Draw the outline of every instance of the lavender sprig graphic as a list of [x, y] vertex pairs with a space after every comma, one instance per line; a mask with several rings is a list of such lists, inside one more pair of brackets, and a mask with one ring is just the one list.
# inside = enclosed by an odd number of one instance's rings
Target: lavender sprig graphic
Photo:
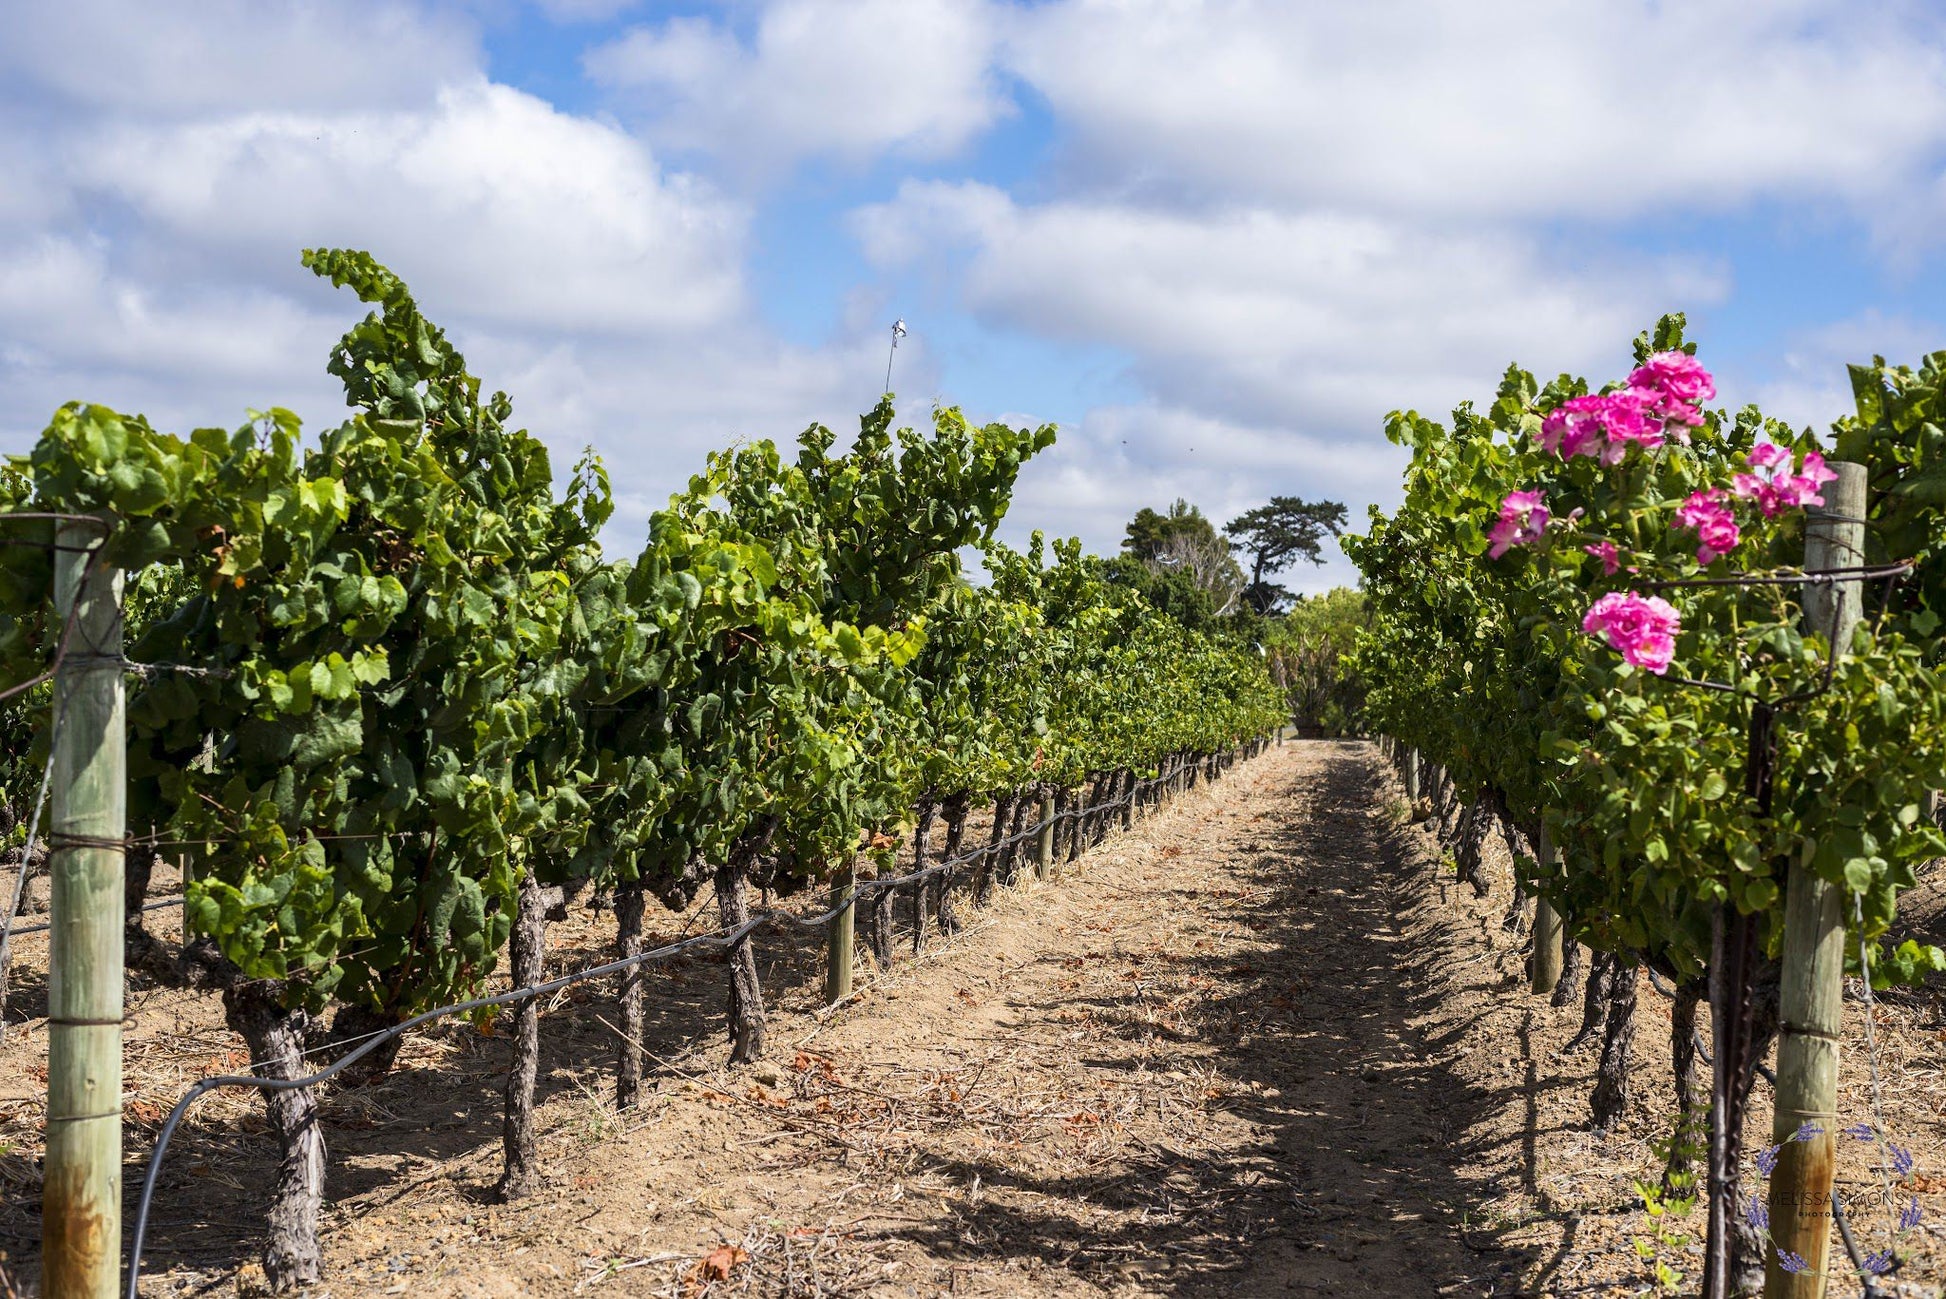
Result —
[[1823, 1129], [1813, 1121], [1807, 1119], [1800, 1127], [1788, 1140], [1795, 1141], [1807, 1141], [1823, 1134]]
[[1898, 1222], [1898, 1230], [1902, 1231], [1909, 1230], [1917, 1226], [1922, 1219], [1923, 1215], [1919, 1200], [1914, 1196], [1902, 1212]]
[[1779, 1262], [1784, 1271], [1791, 1273], [1801, 1272], [1806, 1268], [1807, 1262], [1805, 1258], [1791, 1251], [1779, 1249]]
[[1869, 1123], [1861, 1121], [1842, 1130], [1843, 1135], [1861, 1141], [1868, 1141], [1874, 1139], [1874, 1130]]
[[1755, 1230], [1762, 1231], [1767, 1230], [1769, 1226], [1769, 1217], [1765, 1203], [1754, 1195], [1749, 1200], [1745, 1212], [1746, 1219]]
[[1896, 1262], [1895, 1254], [1889, 1249], [1867, 1257], [1861, 1264], [1861, 1269], [1865, 1272], [1872, 1275], [1880, 1275], [1890, 1271]]
[[1894, 1168], [1899, 1175], [1903, 1176], [1910, 1173], [1914, 1166], [1914, 1161], [1909, 1151], [1900, 1146], [1888, 1143], [1887, 1148], [1891, 1154]]
[[1782, 1145], [1772, 1145], [1758, 1153], [1755, 1159], [1756, 1164], [1761, 1174], [1767, 1177], [1771, 1174], [1777, 1164]]

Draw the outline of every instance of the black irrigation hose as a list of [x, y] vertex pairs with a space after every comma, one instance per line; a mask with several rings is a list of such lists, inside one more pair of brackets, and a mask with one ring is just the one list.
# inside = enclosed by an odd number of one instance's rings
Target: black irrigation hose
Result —
[[[137, 909], [141, 913], [182, 906], [185, 901], [184, 897], [177, 895], [147, 902]], [[53, 927], [51, 922], [40, 922], [34, 924], [14, 927], [12, 932], [15, 936], [50, 931]]]
[[[191, 1106], [205, 1094], [224, 1087], [247, 1087], [265, 1091], [287, 1091], [315, 1086], [334, 1077], [387, 1042], [423, 1024], [458, 1014], [530, 1000], [578, 983], [672, 957], [691, 949], [713, 945], [728, 948], [767, 923], [786, 922], [802, 928], [816, 928], [852, 908], [860, 895], [885, 891], [940, 874], [1037, 835], [1057, 822], [1128, 805], [1137, 799], [1139, 792], [1173, 777], [1139, 780], [1125, 797], [1091, 807], [1069, 809], [1001, 840], [897, 878], [859, 882], [844, 902], [816, 916], [796, 917], [772, 911], [757, 915], [731, 931], [696, 936], [644, 953], [618, 959], [534, 985], [429, 1010], [375, 1034], [328, 1067], [299, 1079], [273, 1079], [247, 1075], [210, 1076], [197, 1081], [178, 1101], [161, 1126], [149, 1160], [137, 1206], [130, 1246], [127, 1299], [139, 1299], [140, 1264], [152, 1200], [168, 1145]], [[155, 905], [174, 905], [177, 900], [169, 900]]]

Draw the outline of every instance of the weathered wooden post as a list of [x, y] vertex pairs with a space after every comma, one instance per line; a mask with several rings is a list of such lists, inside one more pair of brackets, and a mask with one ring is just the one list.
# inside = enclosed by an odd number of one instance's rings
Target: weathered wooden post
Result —
[[49, 1044], [42, 1234], [44, 1289], [49, 1299], [112, 1299], [119, 1290], [122, 1184], [121, 1101], [121, 1028], [123, 1017], [124, 850], [126, 801], [121, 573], [89, 552], [104, 537], [100, 524], [63, 522], [56, 529], [55, 605], [68, 624], [65, 655], [54, 682], [54, 715], [59, 719], [52, 760], [49, 850], [50, 891]]
[[[1794, 860], [1788, 867], [1780, 973], [1777, 1075], [1772, 1142], [1783, 1145], [1770, 1179], [1769, 1210], [1774, 1248], [1766, 1258], [1765, 1299], [1820, 1299], [1824, 1295], [1831, 1229], [1830, 1207], [1836, 1148], [1836, 1107], [1845, 937], [1841, 889]], [[1808, 574], [1862, 565], [1867, 482], [1863, 465], [1835, 461], [1829, 466], [1839, 477], [1824, 487], [1825, 505], [1807, 511], [1805, 567]], [[1803, 600], [1805, 631], [1829, 636], [1831, 655], [1843, 655], [1861, 616], [1863, 584], [1856, 579], [1807, 585]], [[1787, 1271], [1779, 1264], [1782, 1250], [1804, 1259], [1801, 1271]], [[1805, 1124], [1815, 1125], [1816, 1133], [1793, 1141]]]
[[[1559, 981], [1563, 960], [1562, 919], [1545, 896], [1536, 896], [1533, 927], [1532, 991], [1537, 994], [1550, 994]], [[1540, 865], [1544, 868], [1552, 865], [1555, 859], [1555, 850], [1543, 824], [1537, 846], [1540, 856]]]
[[829, 904], [836, 912], [827, 923], [827, 965], [824, 989], [826, 1004], [834, 1004], [849, 996], [852, 988], [856, 904], [855, 863], [849, 861], [833, 876]]

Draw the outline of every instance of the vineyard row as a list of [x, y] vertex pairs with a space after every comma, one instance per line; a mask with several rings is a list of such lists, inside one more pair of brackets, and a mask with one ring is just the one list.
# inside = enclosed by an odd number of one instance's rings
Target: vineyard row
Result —
[[[765, 440], [718, 453], [651, 521], [634, 559], [610, 560], [598, 540], [614, 511], [604, 469], [590, 453], [559, 488], [546, 450], [479, 381], [398, 279], [362, 252], [318, 251], [305, 264], [375, 307], [331, 352], [353, 418], [312, 438], [281, 408], [180, 438], [103, 406], [63, 406], [29, 454], [0, 467], [0, 682], [0, 790], [17, 837], [47, 808], [51, 922], [43, 1266], [49, 1294], [112, 1294], [120, 1249], [121, 1114], [91, 1098], [119, 1094], [124, 966], [216, 991], [266, 1081], [264, 1104], [284, 1148], [265, 1269], [280, 1289], [314, 1283], [322, 1263], [315, 1230], [323, 1158], [304, 1052], [326, 1042], [383, 1041], [361, 1064], [383, 1071], [402, 1022], [478, 998], [506, 955], [516, 987], [537, 986], [548, 897], [591, 887], [614, 898], [619, 960], [640, 958], [647, 902], [685, 911], [708, 885], [727, 946], [733, 1062], [763, 1053], [763, 1001], [748, 937], [752, 891], [862, 890], [865, 942], [889, 962], [891, 889], [879, 887], [907, 830], [922, 844], [941, 821], [952, 861], [973, 805], [995, 804], [991, 851], [975, 857], [974, 900], [992, 885], [983, 863], [1033, 825], [1074, 825], [1259, 741], [1288, 711], [1261, 650], [1164, 615], [1071, 540], [1013, 550], [994, 539], [1022, 466], [1055, 436], [936, 412], [930, 434], [895, 428], [889, 393], [846, 447], [814, 425], [789, 457]], [[161, 842], [194, 845], [181, 895], [192, 943], [176, 954], [144, 928], [142, 908]], [[520, 1010], [503, 1198], [529, 1189], [536, 1010]], [[622, 1104], [641, 1086], [641, 981], [623, 987]], [[943, 870], [913, 885], [920, 925], [954, 926]], [[978, 549], [990, 581], [966, 581], [959, 554]], [[843, 996], [850, 959], [833, 959], [830, 994]]]

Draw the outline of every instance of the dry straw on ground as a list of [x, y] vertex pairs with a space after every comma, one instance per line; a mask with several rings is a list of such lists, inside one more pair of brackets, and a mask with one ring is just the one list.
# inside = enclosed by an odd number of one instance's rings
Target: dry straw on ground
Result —
[[[1653, 1149], [1672, 1111], [1665, 1002], [1644, 988], [1630, 1117], [1605, 1138], [1589, 1132], [1587, 1096], [1595, 1053], [1557, 1054], [1580, 1019], [1524, 992], [1517, 937], [1500, 927], [1509, 889], [1504, 859], [1484, 903], [1445, 877], [1428, 837], [1399, 818], [1396, 790], [1367, 745], [1318, 742], [1275, 749], [1087, 855], [1062, 881], [1006, 891], [959, 936], [876, 976], [836, 1012], [819, 1007], [816, 936], [766, 933], [760, 962], [775, 1004], [770, 1061], [724, 1068], [720, 966], [685, 961], [650, 976], [651, 1087], [639, 1109], [618, 1114], [610, 1101], [615, 1016], [605, 988], [564, 991], [543, 1021], [543, 1188], [528, 1201], [493, 1206], [506, 1040], [457, 1023], [413, 1038], [384, 1082], [331, 1092], [327, 1280], [319, 1294], [773, 1296], [1040, 1295], [1622, 1295], [1642, 1292], [1647, 1224], [1632, 1183], [1660, 1173]], [[212, 1100], [181, 1136], [164, 1181], [150, 1264], [156, 1294], [251, 1292], [263, 1187], [275, 1160], [253, 1096]], [[171, 991], [138, 992], [129, 1050], [131, 1149], [140, 1154], [160, 1114], [193, 1077], [241, 1062], [213, 999]], [[1879, 1008], [1887, 1123], [1910, 1140], [1923, 1168], [1945, 1171], [1937, 1000], [1922, 995]], [[0, 1048], [0, 1247], [16, 1258], [33, 1253], [42, 1034], [32, 1026]], [[550, 930], [549, 973], [594, 963], [608, 952], [613, 917], [580, 912]], [[1900, 1280], [1930, 1294], [1943, 1262], [1931, 1237]], [[38, 983], [25, 977], [10, 1010], [35, 1014]], [[1847, 1067], [1848, 1105], [1860, 1101], [1861, 1070]], [[1688, 1245], [1659, 1246], [1679, 1266]]]

